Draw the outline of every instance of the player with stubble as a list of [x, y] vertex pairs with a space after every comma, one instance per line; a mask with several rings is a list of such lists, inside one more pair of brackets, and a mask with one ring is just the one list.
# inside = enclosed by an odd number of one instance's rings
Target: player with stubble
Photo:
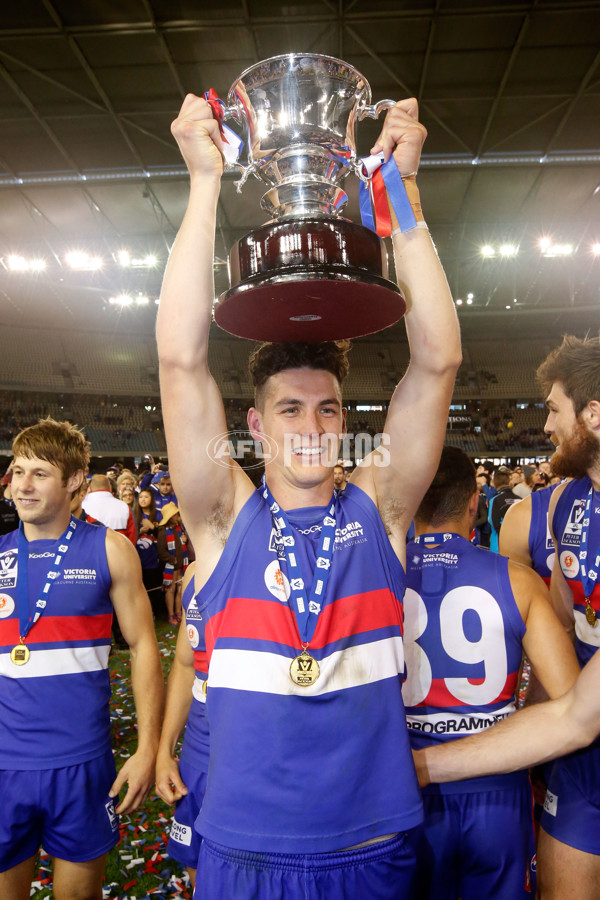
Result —
[[[252, 358], [256, 405], [247, 413], [250, 433], [273, 448], [264, 484], [257, 489], [233, 459], [225, 467], [206, 452], [212, 440], [227, 430], [223, 401], [208, 367], [208, 343], [214, 294], [213, 267], [215, 221], [223, 163], [218, 125], [206, 101], [188, 94], [172, 129], [190, 173], [190, 201], [166, 269], [158, 316], [157, 334], [164, 416], [171, 471], [185, 522], [196, 550], [196, 603], [203, 624], [208, 660], [206, 699], [211, 737], [207, 790], [196, 826], [203, 836], [194, 898], [204, 900], [306, 896], [331, 900], [388, 900], [412, 895], [415, 859], [411, 838], [422, 819], [422, 807], [409, 750], [401, 690], [404, 665], [401, 634], [406, 534], [416, 508], [436, 469], [461, 348], [453, 300], [427, 228], [393, 234], [397, 276], [409, 306], [405, 320], [412, 360], [389, 405], [384, 444], [355, 469], [345, 491], [333, 493], [333, 467], [346, 422], [340, 386], [348, 368], [344, 347], [333, 343], [314, 345], [263, 345]], [[426, 132], [418, 120], [416, 100], [400, 101], [389, 113], [374, 149], [393, 156], [402, 176], [414, 178]]]

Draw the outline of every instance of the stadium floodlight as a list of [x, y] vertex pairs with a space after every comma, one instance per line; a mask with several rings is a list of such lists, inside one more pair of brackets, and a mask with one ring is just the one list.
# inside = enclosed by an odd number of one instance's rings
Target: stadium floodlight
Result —
[[518, 253], [518, 247], [512, 244], [503, 244], [500, 248], [499, 252], [500, 252], [501, 256], [506, 257], [515, 257]]
[[600, 243], [595, 243], [592, 247], [592, 252], [594, 256], [600, 256]]
[[7, 262], [9, 270], [14, 271], [27, 271], [29, 268], [27, 261], [24, 257], [14, 254], [9, 255]]
[[109, 303], [122, 307], [129, 306], [133, 303], [133, 298], [129, 295], [125, 293], [122, 293], [113, 297], [109, 298]]
[[491, 258], [495, 256], [496, 252], [494, 248], [490, 245], [485, 245], [481, 247], [481, 255], [487, 258]]
[[131, 263], [130, 255], [128, 251], [124, 249], [117, 252], [117, 260], [119, 264], [123, 267], [129, 267]]
[[72, 251], [66, 254], [65, 259], [67, 263], [72, 269], [84, 271], [95, 271], [101, 268], [103, 263], [102, 259], [99, 257], [93, 257], [84, 251]]
[[40, 272], [46, 270], [47, 263], [45, 259], [41, 258], [35, 258], [29, 261], [29, 269], [34, 272]]

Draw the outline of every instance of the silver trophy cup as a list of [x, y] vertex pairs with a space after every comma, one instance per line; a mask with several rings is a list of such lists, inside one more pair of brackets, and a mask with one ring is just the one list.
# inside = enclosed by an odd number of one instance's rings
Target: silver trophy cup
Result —
[[397, 286], [388, 279], [387, 253], [382, 240], [369, 229], [346, 219], [341, 215], [348, 198], [341, 185], [350, 172], [365, 180], [356, 152], [356, 122], [366, 117], [375, 118], [395, 103], [388, 99], [371, 106], [371, 87], [359, 71], [341, 60], [317, 54], [289, 54], [270, 58], [247, 69], [230, 87], [224, 119], [235, 119], [245, 130], [247, 165], [234, 164], [241, 170], [238, 191], [252, 173], [268, 186], [260, 205], [273, 219], [237, 241], [229, 255], [230, 288], [217, 299], [214, 319], [225, 331], [255, 340], [316, 342], [373, 333], [398, 321], [405, 312], [405, 303]]

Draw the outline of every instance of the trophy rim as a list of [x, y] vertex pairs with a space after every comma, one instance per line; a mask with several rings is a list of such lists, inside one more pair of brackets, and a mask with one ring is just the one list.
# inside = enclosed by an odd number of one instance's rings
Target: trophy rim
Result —
[[367, 90], [367, 95], [370, 100], [371, 90], [370, 83], [360, 70], [345, 60], [325, 54], [310, 52], [304, 53], [295, 51], [290, 53], [280, 54], [266, 58], [253, 64], [245, 69], [234, 81], [231, 85], [228, 92], [228, 103], [233, 101], [232, 95], [236, 84], [242, 80], [246, 75], [256, 68], [264, 64], [284, 59], [290, 59], [296, 57], [320, 59], [340, 64], [350, 69], [361, 78]]

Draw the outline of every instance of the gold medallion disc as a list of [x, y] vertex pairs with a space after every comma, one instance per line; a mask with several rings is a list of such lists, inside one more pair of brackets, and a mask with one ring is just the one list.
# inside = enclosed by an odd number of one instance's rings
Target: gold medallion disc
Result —
[[308, 652], [305, 647], [300, 655], [293, 660], [290, 666], [290, 678], [297, 686], [307, 687], [315, 684], [320, 674], [319, 663]]

